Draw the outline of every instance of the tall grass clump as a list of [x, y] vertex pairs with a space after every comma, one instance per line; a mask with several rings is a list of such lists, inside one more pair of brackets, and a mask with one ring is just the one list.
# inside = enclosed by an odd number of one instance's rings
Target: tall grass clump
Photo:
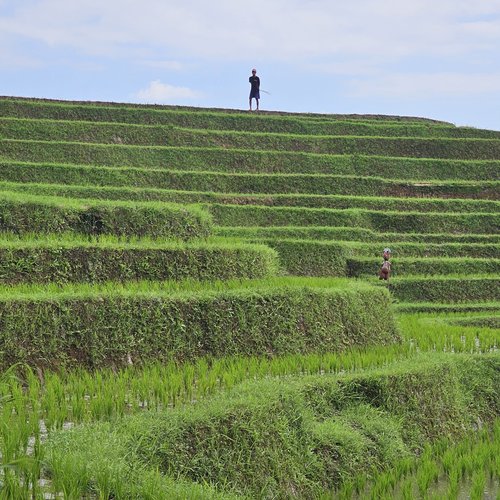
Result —
[[[461, 436], [479, 420], [491, 422], [500, 409], [500, 401], [494, 389], [498, 383], [498, 357], [428, 356], [375, 371], [337, 377], [327, 376], [267, 380], [242, 384], [229, 393], [202, 402], [159, 414], [151, 412], [120, 420], [112, 424], [96, 424], [53, 435], [47, 461], [50, 470], [53, 460], [70, 453], [81, 457], [98, 446], [97, 454], [120, 441], [118, 456], [112, 463], [127, 463], [132, 470], [139, 464], [158, 469], [168, 476], [199, 483], [216, 484], [229, 493], [257, 496], [278, 495], [316, 496], [327, 487], [331, 488], [370, 463], [377, 469], [392, 466], [403, 455], [410, 456], [414, 449], [445, 436]], [[130, 483], [122, 471], [112, 475], [121, 488]], [[110, 466], [90, 469], [92, 478], [105, 467], [110, 472]], [[127, 493], [118, 489], [117, 497]]]

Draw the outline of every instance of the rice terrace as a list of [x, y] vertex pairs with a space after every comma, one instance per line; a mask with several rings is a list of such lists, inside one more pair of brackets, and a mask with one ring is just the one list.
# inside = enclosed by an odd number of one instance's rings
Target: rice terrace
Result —
[[[391, 116], [307, 114], [1, 97], [0, 102], [0, 498], [199, 499], [500, 498], [500, 133], [421, 118]], [[390, 279], [378, 279], [384, 248], [390, 249]]]

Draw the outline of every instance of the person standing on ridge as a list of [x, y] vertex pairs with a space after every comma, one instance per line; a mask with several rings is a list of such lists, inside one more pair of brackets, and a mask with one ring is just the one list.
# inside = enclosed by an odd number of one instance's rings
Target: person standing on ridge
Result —
[[384, 280], [389, 280], [390, 275], [391, 271], [391, 263], [389, 259], [391, 258], [391, 252], [390, 248], [384, 248], [383, 255], [383, 261], [379, 274], [379, 279]]
[[256, 110], [259, 111], [260, 88], [260, 78], [256, 74], [256, 69], [252, 69], [252, 76], [249, 77], [249, 82], [251, 85], [249, 100], [249, 110], [252, 111], [252, 99], [255, 98], [256, 102]]

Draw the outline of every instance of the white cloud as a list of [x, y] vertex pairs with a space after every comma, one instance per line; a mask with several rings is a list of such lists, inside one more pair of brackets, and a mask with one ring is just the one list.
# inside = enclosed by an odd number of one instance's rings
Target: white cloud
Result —
[[140, 62], [140, 63], [148, 67], [172, 71], [180, 71], [184, 69], [186, 65], [178, 61], [173, 61], [151, 60], [144, 60]]
[[361, 58], [357, 58], [349, 61], [338, 61], [322, 63], [317, 63], [308, 65], [308, 68], [317, 71], [338, 76], [364, 76], [377, 74], [381, 73], [380, 67], [387, 61], [384, 59], [372, 59], [368, 60]]
[[28, 55], [17, 55], [11, 52], [0, 49], [0, 65], [3, 70], [10, 69], [33, 69], [35, 70], [44, 67], [44, 64], [39, 60]]
[[162, 103], [185, 99], [194, 99], [202, 96], [200, 93], [186, 87], [180, 87], [162, 83], [158, 80], [156, 80], [151, 82], [147, 88], [139, 90], [135, 96], [139, 100], [143, 102], [156, 103]]
[[28, 52], [24, 53], [25, 52], [18, 53], [16, 50], [16, 46], [12, 42], [5, 34], [0, 32], [0, 66], [4, 71], [8, 69], [17, 69], [21, 68], [26, 69], [39, 69], [45, 65], [38, 59], [34, 57]]
[[500, 16], [500, 0], [379, 0], [352, 0], [348, 2], [332, 2], [328, 0], [253, 0], [250, 15], [247, 4], [230, 0], [207, 2], [200, 0], [185, 0], [181, 3], [170, 0], [106, 0], [87, 0], [83, 2], [68, 2], [64, 0], [40, 0], [23, 4], [8, 18], [0, 18], [0, 32], [38, 40], [50, 46], [71, 46], [86, 53], [128, 57], [132, 51], [147, 47], [152, 51], [198, 57], [240, 59], [249, 55], [261, 60], [304, 60], [338, 54], [368, 56], [406, 57], [413, 54], [467, 54], [477, 48], [498, 48], [500, 32], [488, 17]]
[[353, 81], [351, 87], [353, 95], [365, 97], [421, 98], [426, 99], [443, 96], [451, 97], [470, 96], [477, 96], [483, 94], [498, 94], [500, 90], [500, 73], [485, 74], [443, 73], [429, 74], [390, 74], [368, 79]]

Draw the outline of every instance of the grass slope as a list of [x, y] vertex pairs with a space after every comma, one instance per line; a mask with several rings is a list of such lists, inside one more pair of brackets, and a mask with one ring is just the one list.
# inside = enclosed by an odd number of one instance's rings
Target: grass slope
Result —
[[337, 486], [346, 478], [373, 466], [375, 470], [392, 465], [403, 457], [409, 457], [425, 443], [446, 436], [459, 436], [480, 420], [491, 421], [500, 410], [500, 401], [494, 388], [499, 385], [498, 357], [454, 357], [433, 355], [374, 371], [338, 377], [321, 376], [249, 382], [224, 395], [176, 410], [144, 414], [110, 424], [96, 424], [61, 433], [53, 438], [47, 464], [62, 482], [68, 475], [82, 475], [81, 467], [59, 470], [62, 458], [76, 464], [89, 462], [92, 456], [111, 456], [112, 468], [99, 460], [99, 467], [89, 466], [81, 484], [82, 493], [90, 488], [99, 491], [98, 475], [106, 474], [111, 480], [110, 493], [119, 497], [129, 494], [130, 476], [137, 477], [146, 469], [157, 469], [169, 476], [217, 486], [224, 492], [253, 496], [314, 497], [326, 488]]

